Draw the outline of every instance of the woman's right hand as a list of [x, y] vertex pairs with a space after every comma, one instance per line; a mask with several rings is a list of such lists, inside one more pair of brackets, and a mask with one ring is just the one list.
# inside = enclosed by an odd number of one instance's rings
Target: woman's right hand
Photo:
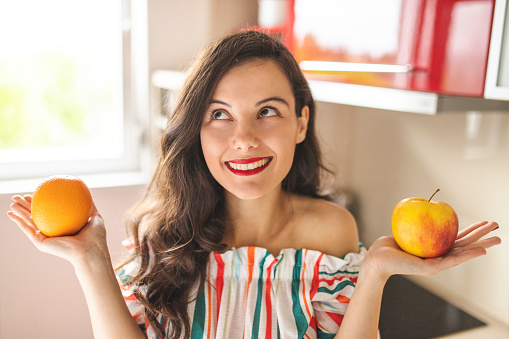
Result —
[[93, 256], [103, 258], [109, 260], [109, 256], [106, 239], [106, 231], [103, 219], [94, 205], [91, 217], [87, 223], [77, 234], [72, 236], [52, 237], [48, 237], [39, 231], [32, 219], [31, 212], [31, 207], [32, 195], [21, 196], [17, 195], [11, 198], [13, 202], [10, 206], [11, 210], [6, 215], [23, 231], [28, 238], [40, 251], [57, 256], [69, 261], [75, 266], [88, 260]]
[[12, 197], [11, 211], [7, 212], [7, 216], [14, 221], [40, 251], [52, 254], [70, 261], [73, 265], [83, 290], [87, 303], [93, 330], [94, 338], [146, 338], [134, 320], [124, 300], [111, 263], [106, 241], [106, 232], [103, 220], [95, 206], [88, 222], [76, 235], [59, 237], [47, 237], [38, 230], [31, 217], [31, 205], [32, 197], [29, 195], [21, 196]]

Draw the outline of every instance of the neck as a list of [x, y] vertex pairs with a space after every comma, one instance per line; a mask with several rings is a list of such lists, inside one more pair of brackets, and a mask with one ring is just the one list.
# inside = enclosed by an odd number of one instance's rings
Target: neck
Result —
[[284, 227], [292, 217], [291, 196], [279, 187], [264, 196], [256, 199], [246, 200], [240, 199], [228, 192], [225, 194], [227, 206], [226, 218], [227, 226], [225, 241], [229, 247], [255, 246], [266, 247], [269, 240], [274, 238]]

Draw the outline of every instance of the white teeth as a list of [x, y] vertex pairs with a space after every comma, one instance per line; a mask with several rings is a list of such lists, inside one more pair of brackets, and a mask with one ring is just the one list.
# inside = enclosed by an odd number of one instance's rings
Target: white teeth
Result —
[[252, 163], [246, 164], [240, 164], [229, 162], [226, 163], [233, 169], [236, 170], [243, 170], [241, 171], [251, 170], [265, 165], [269, 162], [270, 158], [266, 158]]

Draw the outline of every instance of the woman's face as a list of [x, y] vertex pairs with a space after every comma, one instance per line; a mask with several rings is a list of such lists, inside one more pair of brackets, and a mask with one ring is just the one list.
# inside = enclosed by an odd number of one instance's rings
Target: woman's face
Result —
[[292, 165], [296, 144], [303, 141], [306, 134], [309, 111], [307, 106], [302, 109], [301, 118], [295, 115], [295, 102], [289, 81], [274, 61], [252, 60], [232, 69], [220, 80], [213, 94], [202, 124], [201, 133], [201, 145], [208, 168], [216, 180], [230, 193], [241, 199], [256, 199], [275, 189], [280, 189], [282, 181], [288, 173]]

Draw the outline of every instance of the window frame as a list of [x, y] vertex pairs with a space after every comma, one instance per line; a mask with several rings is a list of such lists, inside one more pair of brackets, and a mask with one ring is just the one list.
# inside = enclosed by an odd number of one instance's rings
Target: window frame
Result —
[[[106, 157], [93, 154], [84, 154], [80, 148], [70, 148], [76, 156], [72, 155], [66, 159], [60, 160], [44, 161], [45, 156], [51, 152], [51, 148], [44, 149], [5, 149], [0, 152], [5, 159], [13, 159], [21, 157], [29, 159], [24, 153], [32, 155], [31, 160], [23, 161], [8, 161], [0, 162], [0, 182], [4, 181], [39, 178], [60, 174], [77, 175], [89, 175], [123, 173], [145, 173], [150, 165], [147, 160], [151, 151], [148, 135], [150, 123], [149, 105], [148, 44], [148, 0], [120, 0], [122, 9], [122, 90], [123, 140], [122, 155]], [[19, 153], [15, 158], [14, 153]]]

